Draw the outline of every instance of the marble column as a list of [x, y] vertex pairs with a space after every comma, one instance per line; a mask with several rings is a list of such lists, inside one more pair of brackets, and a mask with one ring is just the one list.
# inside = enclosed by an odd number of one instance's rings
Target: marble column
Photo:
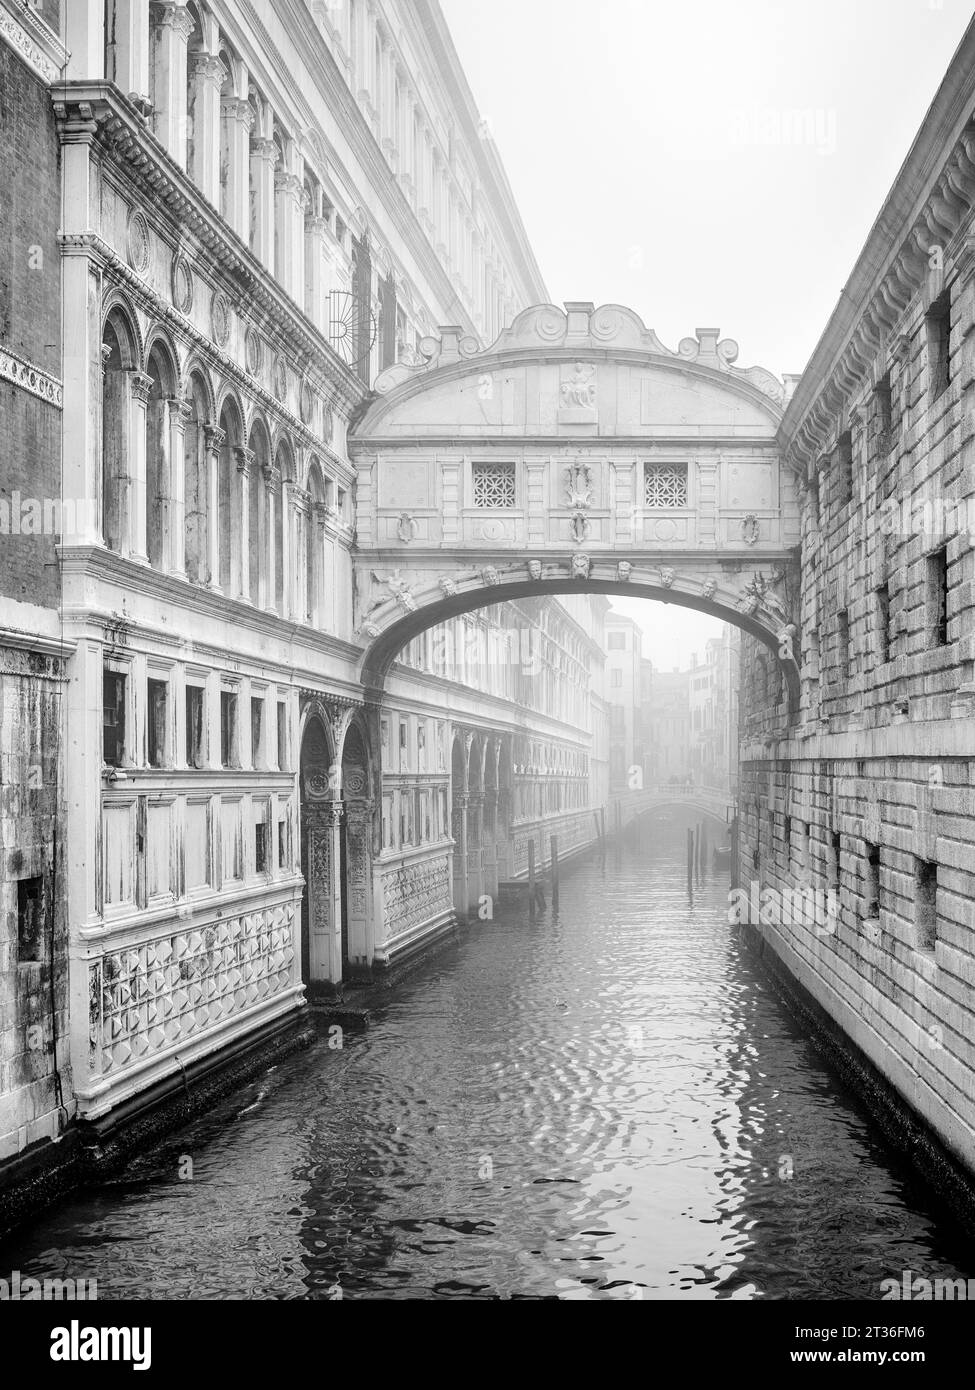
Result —
[[280, 170], [274, 178], [276, 245], [281, 264], [274, 266], [275, 275], [284, 290], [299, 304], [304, 300], [304, 238], [303, 215], [303, 186], [301, 178], [296, 174]]
[[280, 470], [271, 465], [266, 465], [263, 469], [263, 489], [262, 493], [266, 542], [265, 574], [262, 578], [260, 607], [275, 611], [277, 607], [276, 582], [276, 534], [275, 499], [280, 487]]
[[453, 862], [454, 907], [457, 914], [462, 917], [466, 915], [469, 901], [468, 888], [468, 800], [465, 795], [453, 798], [451, 832], [454, 841]]
[[159, 7], [152, 36], [154, 57], [153, 78], [154, 131], [164, 147], [182, 168], [186, 167], [187, 125], [187, 45], [194, 28], [193, 20], [186, 8], [184, 0], [170, 0]]
[[250, 151], [250, 185], [252, 197], [252, 218], [250, 230], [250, 244], [255, 255], [269, 271], [274, 272], [274, 170], [277, 157], [277, 147], [272, 139], [260, 137], [251, 140]]
[[221, 87], [229, 74], [217, 54], [202, 53], [196, 58], [192, 71], [192, 163], [189, 172], [202, 193], [215, 208], [221, 208], [221, 192], [220, 187], [222, 128]]
[[327, 332], [328, 305], [325, 269], [326, 251], [329, 225], [327, 219], [313, 213], [305, 218], [304, 229], [304, 310], [308, 318], [323, 332]]
[[131, 557], [148, 565], [147, 540], [147, 475], [146, 471], [147, 409], [153, 378], [136, 370], [130, 374], [129, 455], [129, 474], [127, 531], [128, 535], [127, 550]]
[[253, 111], [246, 99], [230, 96], [221, 98], [220, 109], [222, 127], [220, 163], [220, 210], [225, 220], [243, 241], [249, 245], [250, 233], [250, 135], [253, 120]]
[[207, 586], [217, 592], [221, 592], [219, 559], [220, 553], [220, 527], [224, 524], [230, 525], [230, 518], [220, 518], [220, 454], [226, 439], [225, 431], [216, 426], [206, 425], [204, 429], [207, 509], [206, 544], [206, 557], [202, 569]]
[[255, 456], [253, 451], [237, 445], [234, 449], [238, 481], [236, 497], [236, 525], [233, 540], [237, 548], [232, 555], [233, 597], [248, 600], [250, 592], [249, 490], [252, 482], [251, 476]]
[[[115, 0], [114, 29], [115, 50], [114, 57], [114, 81], [124, 94], [149, 98], [149, 0]], [[83, 8], [68, 4], [67, 9]]]
[[184, 399], [172, 399], [168, 402], [169, 414], [169, 465], [168, 506], [164, 515], [163, 552], [165, 568], [178, 576], [185, 576], [185, 479], [184, 460], [186, 424], [193, 414], [192, 406]]

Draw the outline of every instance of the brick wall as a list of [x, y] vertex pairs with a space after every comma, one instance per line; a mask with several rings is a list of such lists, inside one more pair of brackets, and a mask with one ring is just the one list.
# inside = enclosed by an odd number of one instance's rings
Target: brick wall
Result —
[[[975, 1168], [975, 730], [972, 684], [975, 653], [975, 474], [972, 470], [975, 288], [969, 266], [946, 256], [945, 269], [924, 276], [876, 360], [838, 408], [833, 444], [821, 458], [806, 500], [802, 550], [802, 691], [799, 715], [790, 722], [778, 679], [759, 665], [760, 650], [748, 639], [743, 651], [740, 879], [769, 892], [758, 928], [794, 973], [964, 1164]], [[950, 305], [950, 379], [939, 381], [938, 312], [946, 294]], [[805, 883], [813, 891], [809, 921], [796, 911], [795, 890]]]
[[[0, 840], [0, 1162], [59, 1132], [61, 1099], [71, 1100], [67, 1071], [67, 928], [63, 900], [59, 827], [62, 815], [61, 731], [60, 710], [62, 663], [45, 642], [31, 651], [28, 637], [4, 638], [4, 630], [35, 631], [44, 609], [57, 609], [59, 590], [54, 534], [37, 534], [31, 502], [60, 497], [60, 410], [18, 382], [0, 377]], [[60, 376], [59, 209], [58, 147], [48, 91], [5, 42], [0, 42], [0, 180], [6, 205], [0, 266], [0, 348], [56, 378]], [[55, 1065], [55, 1038], [61, 1071]]]
[[[5, 42], [0, 40], [0, 182], [6, 206], [2, 222], [4, 243], [0, 257], [0, 346], [58, 378], [60, 374], [60, 263], [57, 235], [60, 199], [57, 137], [48, 91]], [[59, 599], [53, 536], [10, 534], [22, 528], [7, 521], [12, 507], [29, 528], [31, 514], [24, 509], [24, 499], [59, 499], [60, 410], [19, 385], [0, 379], [0, 594], [53, 607]]]

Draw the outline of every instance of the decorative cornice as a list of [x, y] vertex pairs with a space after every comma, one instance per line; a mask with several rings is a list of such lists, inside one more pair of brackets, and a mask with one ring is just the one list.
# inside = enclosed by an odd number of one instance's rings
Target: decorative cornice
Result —
[[803, 471], [821, 451], [846, 401], [869, 379], [878, 352], [890, 351], [904, 313], [919, 292], [927, 294], [932, 277], [941, 277], [959, 255], [962, 275], [971, 273], [964, 230], [975, 201], [975, 125], [971, 121], [971, 93], [975, 78], [975, 25], [969, 27], [927, 115], [785, 413], [779, 437], [793, 467]]
[[[353, 466], [333, 451], [328, 440], [317, 435], [253, 377], [211, 337], [201, 331], [129, 267], [117, 252], [97, 234], [90, 232], [59, 237], [62, 256], [88, 256], [103, 269], [109, 269], [114, 280], [124, 285], [135, 301], [156, 318], [173, 328], [180, 337], [190, 341], [242, 391], [283, 421], [294, 437], [323, 457], [343, 476], [351, 478]], [[326, 378], [327, 385], [333, 386], [332, 378]]]
[[67, 60], [67, 52], [56, 35], [29, 5], [22, 3], [15, 6], [11, 0], [0, 0], [0, 38], [6, 40], [19, 56], [41, 80], [49, 84], [56, 83]]
[[62, 383], [58, 378], [38, 367], [6, 346], [0, 345], [0, 378], [8, 381], [44, 401], [58, 408], [62, 407]]
[[[80, 136], [94, 141], [131, 181], [134, 197], [155, 202], [170, 214], [173, 233], [191, 234], [225, 280], [226, 292], [239, 302], [247, 301], [249, 316], [258, 311], [269, 318], [276, 345], [295, 361], [318, 365], [332, 394], [351, 412], [361, 400], [365, 391], [357, 376], [342, 362], [326, 339], [291, 300], [239, 238], [210, 205], [186, 174], [150, 133], [130, 102], [112, 84], [75, 82], [58, 85], [53, 95], [60, 136], [64, 144]], [[87, 232], [61, 239], [64, 245], [79, 244], [79, 238], [97, 241], [114, 260], [115, 254], [95, 233]], [[183, 331], [195, 331], [185, 318], [179, 318]]]

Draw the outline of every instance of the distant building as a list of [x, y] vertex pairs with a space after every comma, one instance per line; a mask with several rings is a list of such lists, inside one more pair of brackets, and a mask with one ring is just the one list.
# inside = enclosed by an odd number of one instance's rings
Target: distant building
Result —
[[649, 736], [652, 753], [651, 770], [653, 781], [666, 782], [675, 777], [682, 780], [688, 775], [690, 768], [690, 707], [689, 696], [690, 672], [675, 669], [670, 672], [655, 671], [649, 710]]
[[690, 735], [689, 764], [696, 780], [702, 784], [725, 787], [729, 784], [737, 766], [737, 684], [740, 646], [738, 629], [725, 626], [721, 637], [706, 642], [704, 663], [698, 665], [695, 656], [688, 677], [689, 728]]
[[643, 719], [642, 629], [631, 619], [610, 609], [605, 620], [606, 660], [606, 696], [609, 712], [609, 787], [613, 791], [627, 788], [632, 769], [639, 769], [641, 777], [644, 772], [645, 731]]

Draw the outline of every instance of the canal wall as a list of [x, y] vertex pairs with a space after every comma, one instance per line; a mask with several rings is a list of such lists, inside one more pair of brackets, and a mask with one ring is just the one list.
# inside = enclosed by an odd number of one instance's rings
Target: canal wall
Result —
[[[740, 876], [771, 895], [765, 918], [754, 925], [785, 968], [963, 1168], [975, 1171], [975, 664], [975, 550], [975, 255], [973, 251], [975, 35], [970, 31], [959, 48], [806, 369], [785, 409], [778, 436], [785, 463], [800, 482], [801, 522], [797, 586], [786, 594], [785, 649], [799, 662], [799, 690], [786, 691], [779, 664], [745, 636], [741, 664]], [[783, 906], [804, 887], [833, 901], [826, 922], [811, 923]]]
[[928, 1187], [947, 1205], [969, 1232], [975, 1233], [975, 1172], [947, 1147], [933, 1127], [926, 1122], [847, 1030], [802, 981], [802, 965], [786, 950], [781, 952], [762, 928], [745, 922], [737, 928], [776, 980], [778, 992], [829, 1065], [859, 1098], [892, 1147], [913, 1166]]

